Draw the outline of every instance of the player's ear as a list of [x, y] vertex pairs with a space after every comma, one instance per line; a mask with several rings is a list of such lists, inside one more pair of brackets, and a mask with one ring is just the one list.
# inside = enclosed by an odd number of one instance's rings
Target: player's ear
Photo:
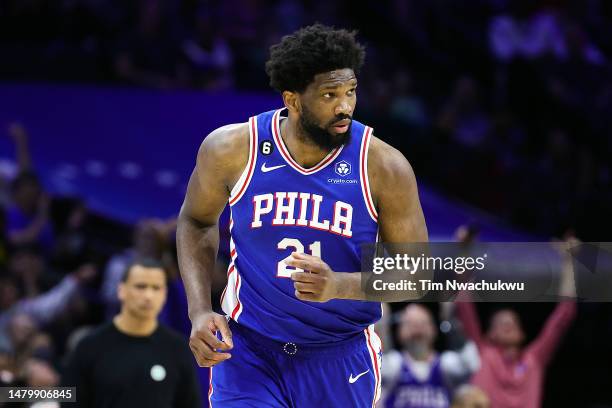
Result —
[[298, 94], [296, 92], [288, 91], [283, 91], [282, 95], [285, 107], [291, 112], [295, 114], [295, 113], [299, 113], [301, 111], [300, 107], [300, 103]]

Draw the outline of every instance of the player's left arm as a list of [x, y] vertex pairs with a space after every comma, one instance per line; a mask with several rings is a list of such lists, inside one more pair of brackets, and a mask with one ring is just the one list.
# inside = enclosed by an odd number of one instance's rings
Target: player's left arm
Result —
[[[368, 171], [373, 200], [377, 209], [380, 239], [385, 243], [395, 243], [428, 242], [428, 234], [418, 194], [416, 179], [412, 168], [402, 153], [373, 136], [368, 157], [369, 166]], [[420, 297], [420, 293], [405, 291], [383, 291], [366, 294], [361, 284], [362, 272], [334, 272], [321, 258], [301, 253], [293, 253], [288, 265], [303, 269], [310, 272], [296, 272], [292, 274], [296, 297], [302, 300], [324, 302], [333, 299], [375, 300], [388, 302], [412, 300]]]
[[395, 243], [428, 242], [428, 233], [419, 198], [415, 174], [410, 164], [401, 152], [373, 136], [368, 157], [369, 166], [368, 173], [372, 194], [378, 213], [379, 234], [382, 242], [387, 243]]

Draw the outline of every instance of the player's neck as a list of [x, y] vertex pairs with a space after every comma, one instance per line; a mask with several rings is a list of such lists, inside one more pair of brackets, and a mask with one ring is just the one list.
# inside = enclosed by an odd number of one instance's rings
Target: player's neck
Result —
[[303, 167], [307, 168], [315, 166], [329, 154], [329, 150], [324, 149], [309, 140], [308, 135], [299, 133], [302, 131], [295, 120], [290, 117], [280, 122], [280, 135], [290, 154], [295, 161]]
[[125, 311], [124, 310], [113, 319], [114, 326], [121, 332], [128, 335], [142, 337], [149, 336], [157, 329], [158, 323], [156, 319], [149, 319], [145, 320], [136, 318]]

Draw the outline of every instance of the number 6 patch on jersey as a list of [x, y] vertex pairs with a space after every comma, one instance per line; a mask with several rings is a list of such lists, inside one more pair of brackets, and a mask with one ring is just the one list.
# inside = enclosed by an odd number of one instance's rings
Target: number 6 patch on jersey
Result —
[[259, 147], [261, 154], [266, 155], [270, 155], [273, 151], [273, 146], [272, 141], [268, 140], [265, 140], [261, 142]]

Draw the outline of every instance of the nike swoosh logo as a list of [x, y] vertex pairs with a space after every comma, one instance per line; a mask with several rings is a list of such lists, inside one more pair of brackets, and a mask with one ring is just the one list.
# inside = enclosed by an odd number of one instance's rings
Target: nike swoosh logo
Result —
[[369, 369], [359, 374], [355, 377], [353, 377], [352, 372], [349, 378], [349, 383], [352, 384], [355, 382], [362, 376], [369, 372], [370, 371]]
[[265, 173], [271, 171], [281, 168], [286, 166], [286, 164], [269, 167], [266, 167], [266, 163], [263, 163], [261, 167], [261, 171]]

